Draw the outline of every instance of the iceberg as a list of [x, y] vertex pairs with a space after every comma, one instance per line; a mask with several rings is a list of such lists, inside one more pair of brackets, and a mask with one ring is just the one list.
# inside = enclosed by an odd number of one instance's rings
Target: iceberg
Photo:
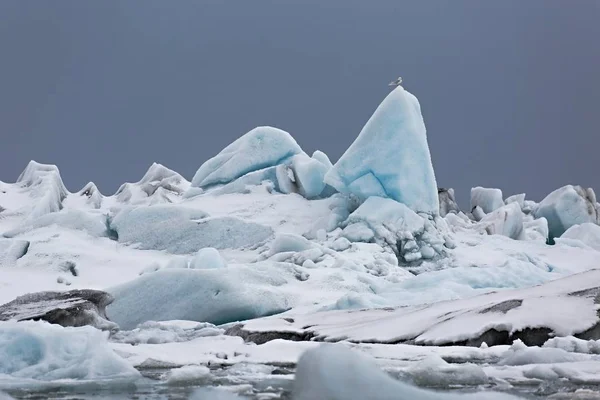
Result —
[[290, 134], [277, 128], [266, 126], [261, 126], [250, 131], [229, 145], [216, 156], [208, 160], [198, 169], [191, 182], [191, 187], [207, 188], [214, 185], [228, 183], [248, 173], [283, 163], [289, 160], [293, 156], [303, 151]]
[[580, 186], [567, 185], [554, 191], [541, 201], [534, 212], [535, 218], [545, 217], [548, 222], [550, 240], [561, 236], [566, 230], [575, 225], [586, 223], [597, 223], [598, 221], [596, 206], [596, 198], [592, 189], [584, 189]]
[[372, 196], [387, 197], [404, 204], [416, 212], [423, 212], [435, 215], [439, 214], [439, 203], [436, 182], [427, 141], [425, 125], [421, 114], [420, 105], [416, 97], [399, 86], [386, 97], [366, 124], [357, 138], [328, 173], [325, 177], [325, 182], [340, 192], [354, 195], [363, 201]]

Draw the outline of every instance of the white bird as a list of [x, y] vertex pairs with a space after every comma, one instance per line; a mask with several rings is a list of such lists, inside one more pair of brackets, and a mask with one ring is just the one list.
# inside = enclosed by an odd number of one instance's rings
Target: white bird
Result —
[[393, 82], [390, 82], [388, 86], [400, 86], [402, 82], [402, 77], [398, 77], [397, 79], [392, 81]]

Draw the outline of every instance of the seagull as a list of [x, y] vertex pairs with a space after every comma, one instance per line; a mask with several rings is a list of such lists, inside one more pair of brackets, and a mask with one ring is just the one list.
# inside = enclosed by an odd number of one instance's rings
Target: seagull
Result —
[[394, 80], [387, 85], [389, 86], [400, 86], [402, 82], [402, 77], [399, 77], [395, 80]]

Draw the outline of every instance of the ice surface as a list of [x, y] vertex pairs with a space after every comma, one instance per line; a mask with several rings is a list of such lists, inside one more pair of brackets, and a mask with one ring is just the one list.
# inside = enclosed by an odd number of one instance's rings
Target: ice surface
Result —
[[242, 400], [246, 398], [239, 397], [235, 394], [220, 388], [201, 388], [194, 391], [190, 396], [189, 400]]
[[157, 205], [150, 207], [126, 208], [116, 215], [109, 226], [117, 232], [119, 242], [126, 243], [137, 243], [143, 249], [166, 250], [171, 253], [178, 254], [187, 254], [194, 253], [203, 247], [213, 247], [218, 249], [229, 248], [238, 248], [255, 245], [264, 241], [273, 235], [273, 231], [269, 227], [244, 221], [234, 217], [209, 217], [207, 213], [197, 209], [174, 205], [164, 206]]
[[567, 229], [574, 225], [586, 223], [597, 223], [597, 212], [595, 206], [595, 195], [578, 186], [567, 185], [551, 193], [543, 200], [539, 204], [535, 211], [536, 218], [545, 217], [548, 222], [550, 238], [560, 237]]
[[226, 262], [222, 257], [217, 249], [211, 247], [207, 247], [199, 250], [191, 261], [190, 264], [190, 268], [195, 269], [220, 269], [226, 267]]
[[600, 226], [593, 223], [581, 223], [583, 224], [574, 225], [569, 228], [556, 240], [559, 242], [567, 244], [572, 240], [578, 241], [596, 250], [600, 251]]
[[481, 393], [460, 395], [435, 392], [416, 388], [395, 380], [379, 369], [374, 360], [367, 356], [351, 350], [342, 345], [326, 344], [315, 349], [309, 350], [301, 357], [298, 363], [292, 396], [293, 400], [312, 400], [316, 399], [339, 400], [355, 400], [373, 399], [375, 392], [377, 400], [396, 400], [401, 399], [422, 400], [479, 399], [483, 400], [502, 399], [516, 399], [512, 396], [498, 393]]
[[502, 193], [501, 189], [491, 188], [476, 187], [471, 189], [471, 209], [472, 209], [478, 206], [487, 214], [492, 212], [503, 206], [504, 202]]
[[585, 340], [577, 338], [572, 336], [566, 337], [559, 337], [550, 339], [542, 346], [545, 348], [556, 348], [564, 350], [571, 353], [598, 354], [600, 354], [600, 340]]
[[205, 162], [198, 170], [192, 180], [192, 187], [210, 187], [211, 185], [228, 183], [248, 173], [288, 161], [292, 156], [302, 153], [301, 149], [289, 133], [273, 127], [264, 126], [255, 128], [238, 139], [225, 148], [216, 156]]
[[276, 235], [275, 239], [271, 245], [270, 254], [272, 255], [280, 253], [289, 252], [301, 252], [309, 249], [314, 246], [310, 241], [305, 238], [301, 236], [289, 233], [282, 233]]
[[325, 182], [343, 193], [351, 193], [364, 200], [371, 196], [388, 197], [406, 205], [413, 210], [438, 215], [439, 207], [436, 181], [427, 142], [426, 131], [417, 98], [399, 86], [386, 97], [366, 124], [356, 139], [325, 177]]
[[148, 321], [165, 321], [179, 319], [218, 324], [249, 319], [281, 312], [289, 308], [286, 296], [276, 287], [286, 282], [283, 274], [273, 267], [248, 267], [231, 265], [224, 269], [164, 269], [149, 274], [145, 274], [134, 280], [109, 290], [115, 298], [115, 302], [106, 309], [109, 318], [119, 324], [122, 329], [134, 329], [138, 324]]
[[0, 322], [0, 378], [25, 378], [46, 381], [61, 379], [92, 380], [115, 379], [134, 379], [139, 377], [139, 373], [125, 361], [113, 352], [106, 341], [108, 335], [92, 327], [66, 328], [41, 322]]
[[457, 364], [450, 364], [437, 355], [431, 355], [426, 358], [415, 365], [408, 369], [407, 373], [411, 377], [413, 382], [419, 386], [432, 387], [448, 387], [460, 385], [469, 386], [485, 385], [488, 381], [488, 377], [480, 366], [471, 363]]

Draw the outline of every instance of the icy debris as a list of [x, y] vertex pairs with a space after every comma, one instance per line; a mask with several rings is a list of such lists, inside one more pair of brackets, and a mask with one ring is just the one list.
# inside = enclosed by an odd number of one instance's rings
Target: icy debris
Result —
[[138, 324], [149, 321], [186, 320], [219, 324], [249, 319], [281, 312], [288, 308], [287, 298], [277, 287], [287, 282], [286, 278], [291, 276], [275, 266], [255, 264], [251, 267], [231, 265], [224, 269], [163, 269], [150, 274], [145, 274], [132, 281], [108, 290], [116, 299], [107, 309], [108, 315], [123, 329], [134, 329]]
[[520, 207], [517, 203], [512, 203], [502, 206], [484, 217], [480, 223], [488, 234], [492, 235], [496, 234], [506, 236], [512, 239], [519, 240], [524, 239], [523, 214]]
[[209, 337], [222, 335], [225, 331], [209, 323], [202, 323], [191, 321], [179, 321], [166, 321], [162, 322], [150, 321], [141, 324], [131, 331], [121, 331], [114, 333], [111, 337], [111, 341], [118, 343], [126, 343], [134, 345], [141, 344], [155, 344], [181, 342], [186, 342], [201, 337]]
[[13, 239], [6, 239], [0, 238], [0, 267], [5, 267], [14, 265], [17, 260], [25, 255], [29, 249], [30, 243], [29, 241]]
[[185, 385], [205, 379], [210, 375], [210, 370], [208, 367], [201, 365], [188, 365], [179, 368], [173, 369], [167, 374], [166, 383], [170, 385], [178, 385], [185, 384]]
[[[405, 261], [411, 263], [422, 259], [424, 254], [420, 251], [421, 247], [425, 248], [426, 258], [432, 258], [436, 255], [443, 255], [446, 240], [434, 221], [420, 216], [403, 204], [390, 199], [375, 196], [369, 198], [344, 221], [346, 225], [341, 234], [350, 241], [361, 242], [374, 241], [385, 248], [391, 248], [396, 254], [401, 254]], [[444, 221], [438, 218], [440, 224]]]
[[481, 367], [475, 364], [468, 363], [460, 364], [450, 364], [437, 355], [434, 354], [427, 357], [406, 371], [416, 385], [424, 387], [443, 387], [445, 388], [457, 385], [465, 385], [474, 386], [486, 384], [489, 379]]
[[363, 201], [372, 196], [387, 197], [404, 204], [414, 211], [438, 215], [439, 205], [436, 182], [427, 141], [425, 126], [417, 98], [399, 86], [386, 97], [363, 128], [359, 135], [325, 177], [325, 182], [342, 193], [352, 193]]
[[143, 249], [165, 250], [174, 254], [189, 254], [197, 252], [200, 248], [213, 247], [217, 249], [232, 248], [240, 248], [256, 245], [265, 241], [273, 235], [272, 228], [255, 223], [247, 222], [234, 217], [209, 217], [207, 213], [196, 209], [172, 205], [157, 205], [149, 207], [126, 208], [117, 214], [110, 223], [110, 227], [117, 232], [119, 242], [126, 243], [136, 243]]
[[586, 223], [598, 223], [595, 194], [592, 189], [584, 189], [580, 186], [567, 185], [551, 193], [543, 200], [537, 206], [534, 213], [536, 218], [545, 217], [548, 222], [550, 240], [560, 236], [569, 228], [574, 225]]
[[457, 399], [500, 400], [516, 399], [512, 396], [498, 393], [452, 394], [429, 391], [413, 387], [405, 383], [393, 379], [379, 368], [373, 359], [366, 355], [349, 349], [343, 345], [335, 344], [324, 344], [317, 348], [306, 351], [299, 360], [292, 389], [292, 400], [312, 400], [317, 399], [340, 400], [357, 400], [372, 399], [375, 392], [377, 400], [396, 400], [400, 399], [423, 400], [452, 400]]
[[73, 328], [66, 328], [42, 322], [0, 322], [0, 374], [6, 374], [12, 378], [21, 379], [27, 378], [45, 381], [64, 379], [91, 380], [95, 381], [113, 379], [136, 379], [141, 376], [130, 364], [115, 354], [108, 344], [107, 339], [107, 334], [89, 326]]
[[570, 353], [599, 354], [600, 354], [600, 340], [585, 340], [577, 338], [572, 336], [566, 337], [560, 337], [552, 338], [545, 342], [543, 346], [545, 348], [556, 348], [561, 349]]
[[446, 188], [438, 188], [439, 208], [440, 216], [443, 217], [450, 213], [456, 213], [460, 212], [458, 205], [455, 198], [454, 189], [452, 188], [444, 189]]
[[191, 269], [221, 269], [226, 267], [226, 262], [222, 257], [217, 249], [211, 247], [207, 247], [199, 250], [191, 261], [190, 266]]
[[88, 234], [93, 237], [105, 237], [109, 236], [106, 223], [107, 219], [106, 215], [101, 214], [97, 212], [95, 213], [87, 212], [75, 209], [64, 209], [58, 212], [49, 213], [23, 223], [18, 227], [10, 231], [4, 233], [3, 237], [14, 237], [36, 229], [47, 227], [55, 225], [64, 228], [86, 232]]
[[572, 241], [577, 241], [596, 250], [600, 251], [600, 226], [593, 223], [583, 223], [578, 225], [574, 225], [567, 229], [559, 238], [555, 239], [557, 243], [568, 244], [572, 243]]
[[105, 308], [113, 301], [113, 297], [106, 292], [95, 290], [73, 290], [66, 292], [40, 292], [23, 295], [8, 303], [0, 306], [0, 321], [14, 320], [18, 321], [35, 320], [41, 320], [67, 327], [68, 326], [80, 326], [89, 325], [102, 330], [115, 330], [119, 327], [108, 319]]
[[480, 206], [484, 213], [488, 214], [496, 210], [504, 205], [504, 202], [501, 189], [491, 188], [476, 187], [471, 189], [471, 209]]
[[102, 206], [103, 198], [104, 198], [102, 194], [97, 187], [93, 182], [90, 182], [84, 186], [77, 194], [78, 195], [86, 198], [86, 203], [93, 208], [98, 209]]
[[30, 189], [30, 196], [35, 198], [34, 206], [29, 212], [27, 220], [33, 220], [43, 215], [54, 212], [60, 211], [63, 207], [62, 202], [67, 197], [68, 192], [62, 181], [58, 168], [54, 165], [41, 164], [34, 161], [30, 161], [26, 168], [18, 178], [17, 183]]
[[277, 128], [262, 126], [254, 129], [242, 136], [222, 150], [218, 155], [205, 162], [198, 170], [192, 180], [191, 186], [205, 188], [213, 185], [228, 183], [248, 173], [283, 163], [295, 155], [303, 152], [290, 134]]

